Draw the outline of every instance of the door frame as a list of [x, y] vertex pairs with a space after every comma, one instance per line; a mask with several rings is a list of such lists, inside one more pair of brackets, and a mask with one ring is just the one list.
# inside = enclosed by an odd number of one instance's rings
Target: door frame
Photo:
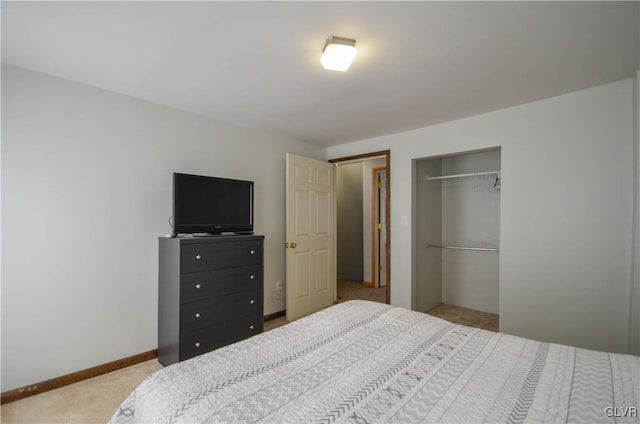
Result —
[[[378, 177], [381, 172], [387, 173], [387, 166], [371, 168], [372, 173], [371, 177], [372, 185], [371, 195], [372, 203], [371, 208], [372, 220], [371, 225], [372, 241], [372, 251], [371, 255], [372, 261], [372, 276], [371, 287], [375, 288], [380, 287], [379, 267], [381, 255], [380, 246], [380, 242], [378, 232], [378, 227], [380, 211], [380, 187], [378, 187]], [[386, 208], [385, 211], [385, 229], [387, 224], [386, 217]], [[388, 187], [385, 187], [385, 188], [388, 193]], [[389, 186], [387, 185], [385, 179], [385, 186]]]
[[[385, 253], [387, 265], [386, 274], [387, 285], [386, 286], [386, 304], [390, 304], [391, 296], [391, 257], [390, 253], [391, 249], [391, 224], [390, 226], [391, 208], [391, 154], [391, 150], [382, 150], [384, 151], [379, 151], [356, 155], [331, 159], [328, 162], [335, 164], [357, 160], [370, 159], [378, 157], [385, 157], [387, 170], [387, 185], [386, 210], [386, 215], [385, 220], [387, 244]], [[334, 240], [337, 240], [337, 225], [334, 231]]]

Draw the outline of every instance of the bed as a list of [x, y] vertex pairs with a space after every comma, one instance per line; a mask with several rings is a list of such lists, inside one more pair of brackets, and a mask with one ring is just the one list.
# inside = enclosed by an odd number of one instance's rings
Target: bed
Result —
[[334, 423], [370, 424], [380, 422], [403, 423], [445, 422], [469, 423], [484, 422], [639, 422], [637, 409], [640, 405], [640, 357], [586, 350], [562, 345], [543, 343], [522, 338], [453, 324], [425, 314], [383, 304], [364, 301], [350, 301], [336, 305], [290, 324], [161, 370], [147, 378], [121, 405], [110, 420], [115, 424], [147, 422], [160, 423]]

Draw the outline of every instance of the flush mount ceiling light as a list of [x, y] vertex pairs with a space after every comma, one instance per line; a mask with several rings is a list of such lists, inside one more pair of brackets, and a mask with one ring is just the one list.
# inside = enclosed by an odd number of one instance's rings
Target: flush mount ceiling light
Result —
[[327, 40], [323, 49], [323, 53], [321, 59], [321, 63], [325, 70], [341, 71], [343, 72], [348, 70], [357, 52], [355, 45], [355, 40], [340, 37], [330, 36]]

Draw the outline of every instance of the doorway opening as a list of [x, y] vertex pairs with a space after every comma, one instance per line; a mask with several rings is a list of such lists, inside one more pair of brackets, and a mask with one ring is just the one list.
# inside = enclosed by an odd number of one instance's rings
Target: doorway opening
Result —
[[328, 162], [335, 164], [336, 204], [336, 241], [337, 261], [336, 302], [357, 299], [371, 300], [389, 304], [391, 297], [390, 264], [390, 150], [334, 159]]

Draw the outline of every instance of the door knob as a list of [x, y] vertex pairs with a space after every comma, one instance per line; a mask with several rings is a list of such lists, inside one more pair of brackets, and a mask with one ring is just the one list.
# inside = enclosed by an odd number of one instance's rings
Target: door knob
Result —
[[297, 243], [293, 242], [289, 242], [287, 247], [291, 248], [295, 248], [297, 247]]

